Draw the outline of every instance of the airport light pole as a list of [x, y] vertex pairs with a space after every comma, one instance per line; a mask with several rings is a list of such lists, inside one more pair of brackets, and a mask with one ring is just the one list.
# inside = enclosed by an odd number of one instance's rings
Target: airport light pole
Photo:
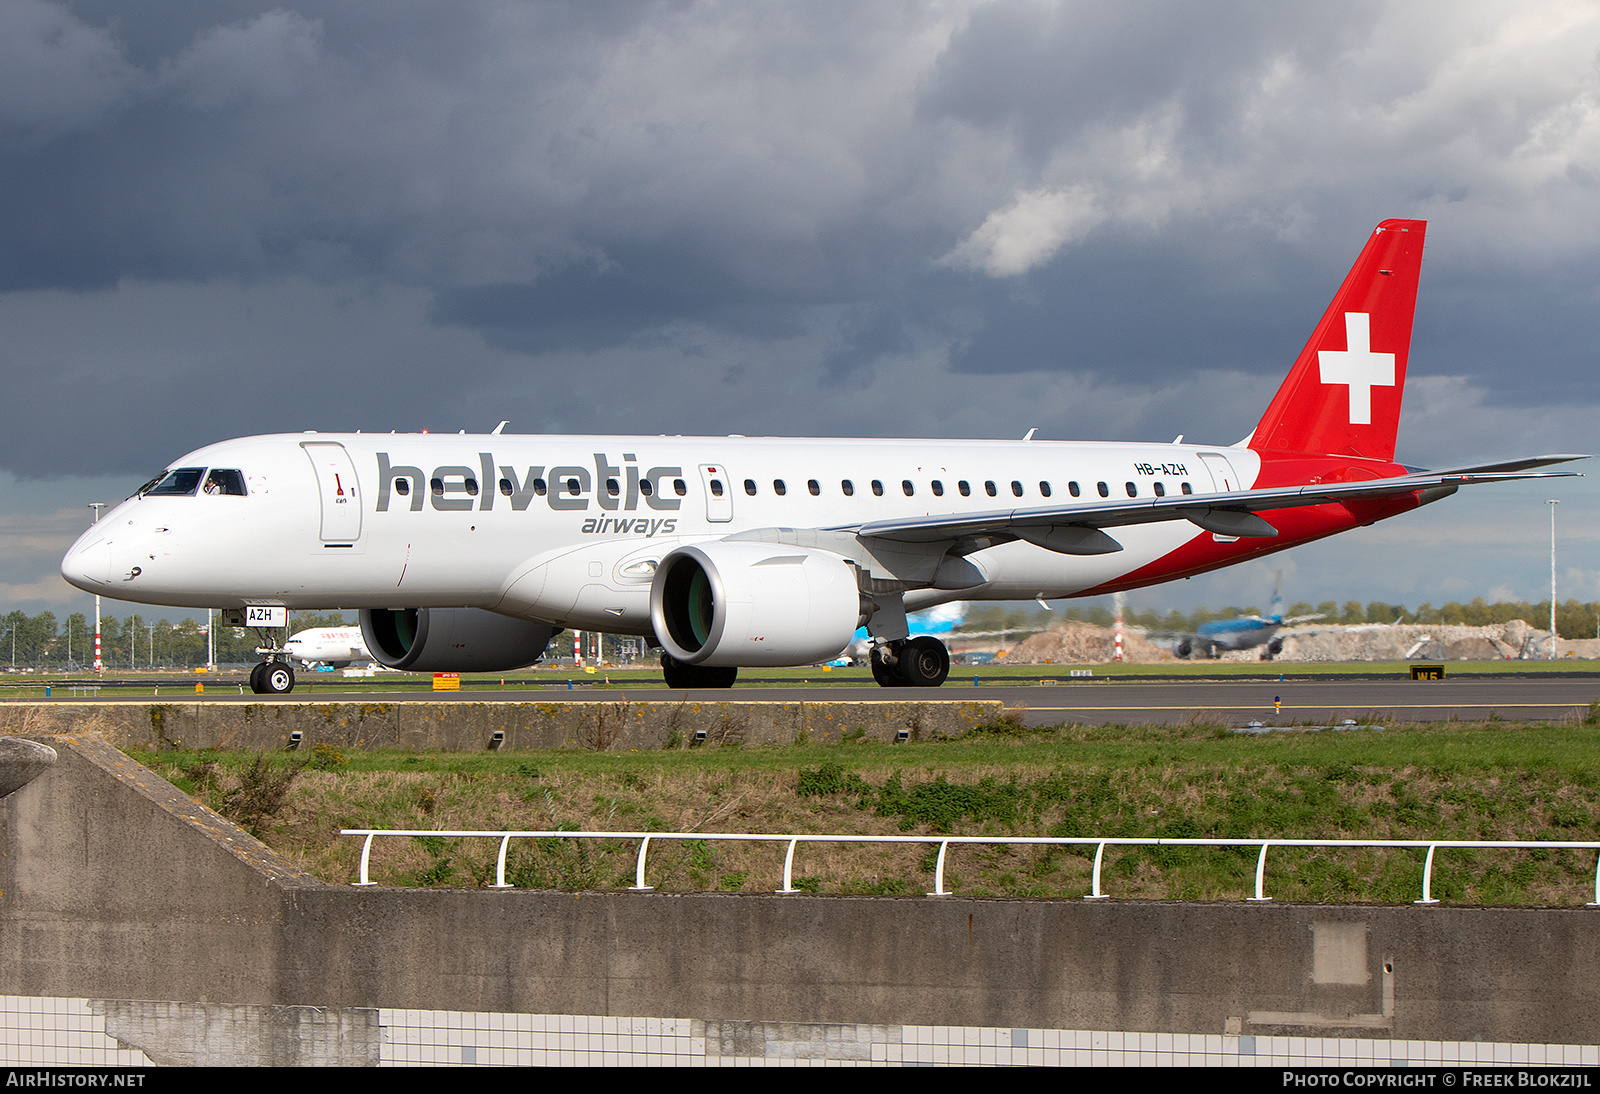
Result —
[[1556, 641], [1557, 637], [1556, 626], [1556, 605], [1557, 601], [1556, 570], [1556, 508], [1559, 499], [1548, 499], [1546, 503], [1550, 506], [1551, 564], [1551, 598], [1550, 621], [1551, 643], [1550, 659], [1555, 660], [1557, 656]]
[[[97, 673], [103, 671], [103, 665], [101, 657], [101, 600], [100, 595], [96, 593], [95, 598], [94, 660], [94, 668]], [[91, 509], [94, 515], [91, 524], [97, 524], [103, 510], [108, 503], [90, 503], [86, 506]]]

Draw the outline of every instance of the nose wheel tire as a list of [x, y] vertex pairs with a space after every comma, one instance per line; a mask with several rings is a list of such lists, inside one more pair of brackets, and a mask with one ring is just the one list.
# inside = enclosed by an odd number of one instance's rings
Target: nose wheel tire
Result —
[[287, 694], [293, 690], [295, 683], [295, 674], [288, 664], [280, 662], [262, 662], [251, 671], [250, 684], [252, 692], [259, 694]]

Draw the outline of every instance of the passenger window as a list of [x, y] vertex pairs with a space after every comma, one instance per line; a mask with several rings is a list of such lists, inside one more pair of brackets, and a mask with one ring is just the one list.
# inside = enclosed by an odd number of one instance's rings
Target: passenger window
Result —
[[808, 491], [813, 496], [820, 496], [820, 483], [816, 480], [808, 480]]
[[[444, 480], [438, 477], [430, 478], [430, 490], [436, 496], [443, 496], [446, 488]], [[462, 489], [471, 496], [477, 496], [479, 490], [477, 481], [470, 477], [463, 477], [463, 484]], [[404, 480], [400, 478], [397, 483]]]
[[884, 492], [884, 488], [881, 481], [876, 479], [871, 481], [871, 487], [872, 491], [875, 496], [883, 496]]
[[754, 479], [746, 479], [744, 482], [744, 488], [747, 495], [751, 496], [755, 496], [757, 492], [757, 487]]
[[1069, 481], [1068, 487], [1070, 496], [1076, 498], [1080, 496], [1080, 487], [1077, 481]]
[[1103, 498], [1109, 498], [1109, 489], [1107, 483], [1102, 481], [1097, 483], [1097, 490], [1099, 495]]
[[1135, 483], [1131, 481], [1125, 483], [1125, 489], [1128, 497], [1132, 498], [1137, 496], [1137, 487]]
[[1189, 495], [1193, 493], [1191, 485], [1189, 482], [1181, 482], [1181, 493], [1185, 495]]
[[773, 481], [773, 489], [775, 494], [779, 496], [786, 496], [786, 485], [783, 480], [778, 479]]
[[639, 483], [639, 489], [641, 494], [646, 497], [653, 496], [654, 487], [651, 480], [647, 478], [642, 478]]
[[970, 484], [965, 480], [960, 480], [958, 483], [958, 488], [959, 494], [963, 497], [970, 496]]
[[941, 480], [933, 480], [931, 484], [932, 491], [935, 496], [943, 496], [944, 490]]
[[[608, 495], [614, 498], [620, 496], [620, 485], [617, 479], [609, 477], [606, 481], [606, 490]], [[469, 489], [469, 493], [476, 493], [475, 490]]]
[[[508, 478], [503, 477], [499, 479], [498, 487], [501, 494], [508, 497], [512, 496], [514, 492], [511, 482]], [[406, 481], [403, 478], [395, 481], [397, 487]]]
[[1041, 481], [1039, 484], [1039, 488], [1041, 496], [1047, 498], [1052, 497], [1052, 490], [1050, 484], [1046, 481]]
[[845, 497], [853, 496], [854, 490], [853, 481], [846, 479], [841, 481], [841, 490]]
[[674, 492], [680, 497], [686, 496], [687, 492], [687, 486], [685, 481], [681, 478], [673, 479], [673, 484]]
[[205, 468], [185, 468], [172, 471], [161, 478], [159, 482], [148, 490], [148, 495], [159, 496], [190, 496], [195, 495], [205, 471]]
[[1011, 483], [1011, 490], [1014, 496], [1021, 498], [1023, 495], [1023, 487], [1020, 481], [1013, 480]]
[[723, 496], [724, 490], [723, 485], [719, 479], [714, 478], [710, 480], [710, 490], [713, 496], [719, 498]]
[[997, 488], [995, 482], [991, 480], [985, 482], [985, 489], [988, 496], [993, 497], [997, 496]]
[[914, 495], [914, 488], [913, 483], [909, 480], [902, 480], [902, 487], [905, 496], [910, 497]]
[[396, 493], [400, 496], [408, 496], [410, 491], [410, 478], [402, 476], [394, 480], [393, 486]]
[[581, 487], [579, 479], [575, 477], [570, 477], [566, 480], [566, 484], [569, 494], [573, 496], [578, 496], [581, 491]]
[[1157, 497], [1165, 497], [1165, 489], [1164, 484], [1158, 481], [1153, 484], [1153, 488], [1154, 492]]
[[542, 478], [535, 478], [533, 485], [535, 494], [542, 497], [546, 495], [548, 487], [546, 481]]
[[[235, 469], [212, 469], [208, 475], [203, 490], [208, 495], [244, 496], [247, 492], [244, 477], [240, 471]], [[409, 481], [402, 479], [398, 481]]]

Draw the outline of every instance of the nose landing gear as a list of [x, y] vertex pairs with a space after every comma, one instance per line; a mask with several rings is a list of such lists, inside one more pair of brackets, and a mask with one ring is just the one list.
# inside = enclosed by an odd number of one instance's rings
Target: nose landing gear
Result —
[[251, 670], [249, 681], [252, 692], [256, 694], [288, 694], [295, 687], [295, 675], [286, 650], [278, 644], [275, 629], [282, 628], [287, 639], [288, 619], [286, 607], [279, 605], [253, 605], [242, 608], [222, 608], [220, 616], [220, 626], [249, 627], [255, 630], [260, 643], [254, 651], [264, 659]]
[[287, 694], [293, 690], [295, 683], [295, 673], [287, 661], [268, 660], [256, 665], [250, 674], [250, 686], [253, 693], [260, 694]]

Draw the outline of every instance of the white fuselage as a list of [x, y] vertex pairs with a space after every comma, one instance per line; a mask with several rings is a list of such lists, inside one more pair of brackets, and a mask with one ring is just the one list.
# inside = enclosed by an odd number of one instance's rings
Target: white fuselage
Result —
[[[399, 434], [287, 434], [226, 441], [193, 451], [170, 467], [238, 470], [244, 493], [134, 496], [106, 513], [63, 560], [63, 575], [82, 588], [134, 602], [197, 607], [275, 604], [297, 609], [475, 607], [562, 626], [650, 634], [649, 592], [654, 563], [674, 547], [756, 529], [828, 529], [893, 518], [1028, 508], [1071, 500], [1074, 484], [1084, 501], [1153, 496], [1158, 482], [1167, 495], [1246, 489], [1256, 480], [1261, 459], [1248, 447], [1060, 442]], [[970, 554], [982, 580], [955, 591], [915, 587], [905, 598], [910, 609], [950, 600], [1067, 597], [1128, 575], [1206, 533], [1181, 518], [1118, 529], [1121, 552], [1088, 556], [1057, 553], [1017, 540]]]

